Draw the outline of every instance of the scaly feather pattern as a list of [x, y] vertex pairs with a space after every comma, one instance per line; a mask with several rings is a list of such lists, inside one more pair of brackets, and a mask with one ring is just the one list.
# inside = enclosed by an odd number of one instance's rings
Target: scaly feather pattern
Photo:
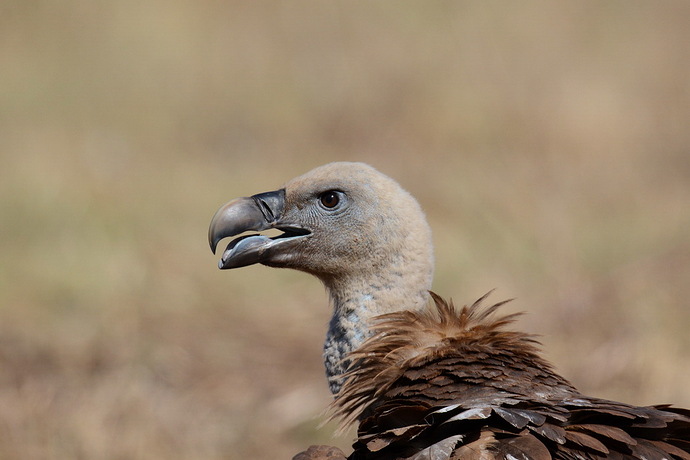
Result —
[[350, 459], [408, 459], [421, 460], [488, 459], [524, 460], [617, 458], [646, 460], [675, 459], [690, 460], [690, 411], [666, 406], [640, 407], [584, 396], [539, 356], [538, 342], [531, 335], [505, 329], [518, 315], [496, 316], [496, 311], [505, 301], [488, 307], [481, 306], [486, 296], [456, 312], [453, 304], [432, 293], [435, 306], [419, 311], [400, 311], [379, 316], [372, 326], [372, 336], [350, 355], [351, 364], [342, 389], [333, 405], [333, 413], [347, 424], [359, 421], [358, 437]]

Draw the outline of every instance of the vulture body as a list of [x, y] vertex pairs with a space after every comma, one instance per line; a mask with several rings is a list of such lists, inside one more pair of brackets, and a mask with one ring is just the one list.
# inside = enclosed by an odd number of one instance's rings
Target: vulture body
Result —
[[274, 228], [284, 233], [272, 238], [256, 233], [232, 239], [221, 257], [219, 268], [236, 268], [257, 263], [305, 271], [321, 278], [329, 293], [333, 309], [324, 347], [324, 358], [330, 387], [335, 396], [332, 413], [347, 423], [358, 423], [358, 435], [349, 456], [330, 446], [313, 446], [294, 457], [298, 460], [389, 459], [432, 460], [469, 459], [542, 460], [551, 459], [589, 459], [690, 460], [690, 411], [668, 406], [640, 407], [584, 396], [539, 356], [538, 344], [530, 335], [508, 329], [516, 315], [500, 316], [495, 312], [504, 302], [484, 307], [485, 297], [460, 310], [430, 291], [433, 269], [431, 231], [417, 202], [394, 181], [364, 163], [331, 163], [290, 181], [282, 189], [231, 201], [218, 210], [209, 227], [209, 241], [214, 252], [221, 239]]

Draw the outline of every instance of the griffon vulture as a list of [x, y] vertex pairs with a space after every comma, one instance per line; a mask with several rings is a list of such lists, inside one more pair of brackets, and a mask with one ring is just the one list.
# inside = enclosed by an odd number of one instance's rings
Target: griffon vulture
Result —
[[[503, 459], [507, 460], [588, 459], [690, 460], [690, 411], [668, 406], [640, 407], [584, 396], [539, 356], [538, 345], [530, 335], [508, 329], [515, 315], [501, 316], [495, 313], [502, 303], [483, 307], [484, 298], [461, 310], [429, 291], [433, 273], [432, 234], [418, 202], [394, 181], [364, 163], [328, 163], [288, 182], [279, 190], [233, 200], [218, 210], [209, 227], [209, 242], [214, 253], [220, 240], [250, 231], [279, 230], [283, 233], [273, 239], [259, 233], [237, 237], [229, 243], [218, 264], [222, 270], [256, 264], [301, 270], [320, 278], [328, 290], [333, 310], [323, 351], [329, 386], [335, 397], [333, 412], [347, 423], [358, 423], [358, 434], [349, 459]], [[314, 445], [294, 459], [346, 459], [340, 449]]]

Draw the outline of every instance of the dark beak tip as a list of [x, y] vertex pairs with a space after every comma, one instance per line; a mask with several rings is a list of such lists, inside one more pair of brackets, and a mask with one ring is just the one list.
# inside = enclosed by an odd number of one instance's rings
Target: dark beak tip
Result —
[[[208, 233], [208, 243], [211, 250], [214, 255], [216, 254], [218, 244], [222, 239], [219, 235], [213, 223], [209, 228]], [[215, 214], [212, 223], [216, 218]]]
[[209, 245], [212, 252], [215, 256], [217, 250], [217, 246], [219, 241], [218, 239], [214, 238], [210, 231], [209, 230], [208, 241]]

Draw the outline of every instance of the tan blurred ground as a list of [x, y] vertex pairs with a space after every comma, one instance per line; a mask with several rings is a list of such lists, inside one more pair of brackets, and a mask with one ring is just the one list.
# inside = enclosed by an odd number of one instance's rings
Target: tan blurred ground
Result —
[[[519, 326], [542, 335], [548, 358], [584, 392], [640, 404], [669, 402], [690, 405], [690, 2], [392, 2], [46, 1], [4, 0], [0, 10], [0, 459], [284, 459], [310, 443], [331, 441], [332, 427], [316, 428], [329, 400], [319, 354], [329, 312], [322, 286], [305, 275], [257, 267], [221, 273], [205, 242], [208, 220], [219, 205], [233, 197], [269, 190], [314, 166], [334, 160], [363, 160], [396, 178], [421, 200], [436, 234], [437, 291], [463, 304], [496, 287], [495, 298], [518, 297], [510, 309], [529, 311]], [[348, 436], [333, 441], [347, 447]]]

